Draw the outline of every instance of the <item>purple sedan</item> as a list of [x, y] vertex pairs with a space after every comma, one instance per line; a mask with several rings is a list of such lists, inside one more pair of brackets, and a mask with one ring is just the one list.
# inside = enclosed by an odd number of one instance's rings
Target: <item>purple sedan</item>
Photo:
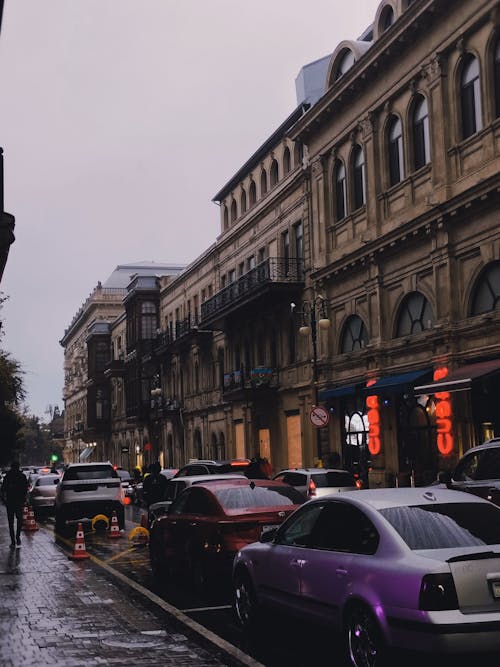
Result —
[[374, 667], [388, 664], [386, 653], [393, 648], [445, 653], [500, 651], [500, 508], [489, 502], [466, 493], [433, 487], [363, 490], [353, 493], [321, 497], [306, 503], [298, 509], [277, 529], [262, 536], [261, 540], [242, 548], [235, 557], [233, 569], [234, 606], [240, 623], [247, 632], [257, 631], [263, 610], [279, 611], [342, 632], [348, 661], [355, 667]]

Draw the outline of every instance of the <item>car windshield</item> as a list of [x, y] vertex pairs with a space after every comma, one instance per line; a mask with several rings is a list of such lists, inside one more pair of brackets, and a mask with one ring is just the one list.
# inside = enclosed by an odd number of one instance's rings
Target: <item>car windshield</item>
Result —
[[311, 477], [317, 488], [332, 487], [346, 487], [355, 486], [353, 475], [347, 471], [328, 471], [330, 472], [312, 474]]
[[290, 486], [276, 487], [243, 485], [236, 487], [214, 489], [214, 493], [222, 506], [226, 510], [238, 510], [242, 509], [249, 510], [268, 507], [298, 505], [304, 503], [304, 498], [295, 488]]
[[393, 526], [412, 550], [439, 549], [472, 546], [481, 546], [493, 544], [500, 544], [500, 508], [488, 503], [444, 503], [435, 505], [394, 507], [379, 510], [381, 515]]
[[64, 481], [92, 480], [97, 479], [117, 478], [118, 476], [117, 472], [109, 465], [103, 465], [101, 466], [87, 466], [69, 467], [64, 474]]

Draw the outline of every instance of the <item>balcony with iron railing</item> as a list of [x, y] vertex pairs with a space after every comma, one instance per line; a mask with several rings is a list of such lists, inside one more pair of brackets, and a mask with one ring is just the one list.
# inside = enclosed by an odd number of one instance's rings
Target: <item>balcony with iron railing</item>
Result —
[[250, 392], [263, 392], [277, 389], [279, 384], [278, 374], [277, 370], [270, 367], [258, 366], [248, 370], [240, 369], [225, 373], [223, 380], [223, 391], [225, 396], [238, 394], [240, 392], [246, 395]]
[[263, 298], [270, 299], [281, 299], [284, 295], [293, 293], [304, 286], [303, 264], [301, 260], [281, 258], [267, 258], [249, 271], [205, 301], [201, 306], [201, 325], [206, 328], [220, 326], [223, 322], [225, 317]]
[[186, 318], [176, 321], [170, 328], [165, 331], [159, 331], [156, 336], [153, 342], [153, 350], [156, 355], [160, 355], [171, 350], [175, 350], [179, 346], [192, 340], [193, 337], [197, 338], [209, 336], [212, 337], [212, 331], [202, 331], [199, 326], [199, 319], [197, 315], [188, 314]]

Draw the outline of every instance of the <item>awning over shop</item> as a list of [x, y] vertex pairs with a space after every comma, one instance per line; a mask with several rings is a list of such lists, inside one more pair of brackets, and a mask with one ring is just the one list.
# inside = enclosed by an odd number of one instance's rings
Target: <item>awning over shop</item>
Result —
[[365, 387], [361, 392], [365, 395], [380, 395], [393, 394], [402, 392], [406, 389], [412, 389], [417, 380], [421, 381], [432, 376], [432, 369], [428, 368], [419, 370], [385, 377], [381, 378], [369, 387]]
[[321, 390], [318, 395], [318, 400], [324, 401], [348, 396], [354, 396], [362, 385], [358, 383], [356, 384], [342, 385], [342, 386], [326, 389]]
[[83, 461], [87, 460], [90, 456], [94, 448], [92, 447], [87, 447], [80, 453], [79, 457], [79, 461]]
[[474, 381], [484, 379], [496, 373], [500, 373], [500, 359], [485, 361], [467, 365], [456, 369], [450, 372], [449, 375], [441, 380], [428, 384], [416, 386], [414, 391], [416, 395], [429, 394], [434, 394], [438, 392], [449, 391], [462, 391], [470, 389]]

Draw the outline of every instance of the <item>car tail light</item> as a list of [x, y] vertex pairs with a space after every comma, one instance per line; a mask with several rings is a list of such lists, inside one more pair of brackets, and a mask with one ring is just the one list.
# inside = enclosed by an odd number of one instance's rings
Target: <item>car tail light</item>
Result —
[[419, 607], [421, 610], [432, 611], [458, 609], [458, 600], [453, 578], [450, 572], [441, 574], [429, 574], [424, 576], [421, 583], [419, 602]]
[[359, 478], [358, 477], [355, 481], [355, 485], [357, 489], [362, 489], [363, 487], [363, 481]]
[[312, 497], [315, 496], [316, 496], [316, 486], [315, 482], [311, 479], [309, 482], [308, 489], [308, 495]]

